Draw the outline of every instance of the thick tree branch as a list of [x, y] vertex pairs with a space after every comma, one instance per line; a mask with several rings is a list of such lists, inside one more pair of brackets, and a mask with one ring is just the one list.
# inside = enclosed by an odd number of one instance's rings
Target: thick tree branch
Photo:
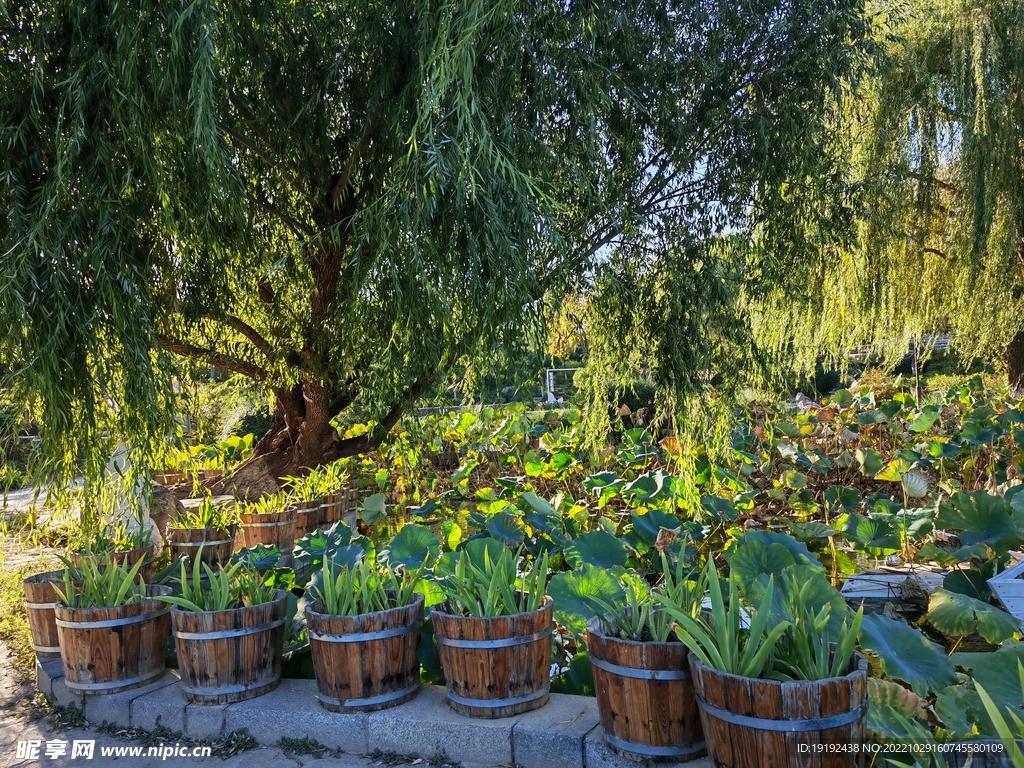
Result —
[[235, 372], [258, 381], [267, 380], [268, 372], [260, 367], [204, 347], [190, 344], [174, 338], [162, 337], [159, 341], [163, 347], [178, 355], [200, 360], [209, 364]]
[[355, 152], [335, 181], [328, 195], [328, 207], [336, 212], [340, 208], [338, 201], [344, 193], [356, 168], [367, 150], [372, 139], [376, 134], [381, 111], [379, 104], [374, 107]]
[[247, 194], [245, 196], [247, 200], [260, 207], [267, 212], [277, 217], [299, 237], [313, 238], [314, 234], [313, 229], [281, 211], [266, 200], [262, 198], [257, 198], [251, 195]]
[[225, 323], [249, 340], [258, 350], [268, 357], [272, 357], [273, 349], [270, 343], [257, 331], [238, 317], [231, 315], [224, 315], [223, 319]]

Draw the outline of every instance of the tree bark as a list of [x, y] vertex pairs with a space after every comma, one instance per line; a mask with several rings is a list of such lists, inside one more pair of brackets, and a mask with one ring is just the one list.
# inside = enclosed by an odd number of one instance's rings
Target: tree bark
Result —
[[235, 469], [232, 474], [211, 485], [213, 493], [232, 493], [238, 497], [253, 500], [266, 493], [275, 493], [280, 490], [282, 477], [303, 475], [313, 468], [343, 458], [369, 452], [377, 448], [406, 411], [432, 382], [437, 373], [436, 369], [431, 375], [413, 382], [399, 400], [371, 431], [354, 438], [342, 438], [330, 421], [352, 401], [347, 397], [339, 397], [322, 384], [304, 381], [292, 388], [275, 391], [275, 411], [273, 425], [254, 447], [254, 455]]
[[1017, 391], [1024, 390], [1024, 331], [1020, 331], [1014, 337], [1007, 346], [1007, 358], [1008, 382], [1011, 390]]

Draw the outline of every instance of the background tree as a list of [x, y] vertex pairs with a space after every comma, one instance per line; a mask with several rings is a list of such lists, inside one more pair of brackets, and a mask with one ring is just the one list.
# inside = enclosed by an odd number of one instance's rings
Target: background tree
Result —
[[821, 289], [806, 293], [811, 311], [803, 315], [777, 301], [765, 317], [789, 316], [789, 322], [764, 327], [782, 345], [801, 344], [809, 365], [822, 345], [838, 356], [861, 343], [878, 343], [891, 359], [902, 359], [912, 338], [948, 328], [954, 344], [965, 357], [992, 360], [1005, 367], [1011, 387], [1024, 388], [1024, 4], [1018, 0], [915, 0], [888, 17], [873, 77], [865, 82], [859, 101], [850, 102], [843, 134], [848, 135], [853, 182], [860, 187], [862, 211], [857, 246], [834, 252], [810, 281]]
[[[190, 4], [7, 1], [2, 22], [2, 201], [9, 215], [1, 225], [0, 323], [13, 330], [0, 344], [24, 397], [36, 399], [53, 468], [70, 474], [84, 450], [87, 473], [102, 466], [104, 432], [129, 438], [142, 459], [167, 440], [175, 355], [197, 359], [262, 381], [275, 395], [274, 424], [247, 470], [253, 484], [371, 447], [425, 389], [500, 350], [513, 354], [563, 294], [601, 287], [593, 307], [611, 304], [594, 359], [611, 364], [616, 346], [634, 339], [659, 353], [655, 374], [674, 393], [694, 392], [725, 359], [707, 351], [740, 341], [732, 294], [777, 282], [795, 249], [792, 226], [829, 218], [830, 135], [823, 131], [865, 32], [857, 0], [548, 3], [418, 0], [414, 3], [199, 0]], [[353, 406], [375, 415], [380, 427], [365, 436], [343, 440], [331, 422]], [[767, 246], [756, 255], [717, 248], [720, 232], [756, 230]]]

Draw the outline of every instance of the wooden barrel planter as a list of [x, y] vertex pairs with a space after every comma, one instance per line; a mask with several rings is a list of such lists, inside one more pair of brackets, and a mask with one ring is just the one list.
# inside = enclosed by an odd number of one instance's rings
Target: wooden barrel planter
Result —
[[148, 684], [163, 674], [170, 626], [169, 610], [166, 604], [151, 597], [170, 594], [170, 587], [152, 586], [147, 588], [149, 598], [122, 606], [99, 608], [69, 608], [58, 602], [54, 609], [65, 682], [69, 690], [81, 694], [110, 694], [135, 688]]
[[50, 571], [26, 578], [23, 582], [26, 612], [31, 633], [33, 651], [39, 659], [55, 659], [60, 657], [59, 640], [55, 616], [55, 607], [58, 599], [54, 590], [54, 582], [63, 582], [63, 571]]
[[226, 532], [219, 528], [209, 528], [187, 529], [167, 528], [167, 539], [172, 552], [172, 559], [177, 560], [183, 553], [194, 558], [202, 547], [202, 561], [213, 567], [228, 563], [233, 552], [237, 528], [237, 524], [231, 524]]
[[686, 648], [681, 642], [636, 642], [609, 636], [604, 628], [611, 618], [593, 617], [587, 624], [587, 640], [599, 712], [606, 742], [616, 751], [634, 759], [681, 762], [702, 756], [706, 751]]
[[282, 553], [292, 552], [296, 538], [295, 533], [296, 523], [295, 512], [292, 508], [282, 512], [259, 514], [240, 513], [242, 547], [249, 548], [262, 544], [268, 546], [277, 546]]
[[293, 507], [296, 521], [295, 530], [295, 537], [299, 539], [320, 527], [320, 510], [321, 500], [314, 500], [316, 501], [294, 502]]
[[383, 611], [355, 616], [339, 616], [320, 613], [320, 603], [308, 607], [305, 612], [312, 658], [318, 689], [317, 697], [323, 707], [334, 712], [361, 712], [374, 711], [398, 705], [414, 697], [418, 691], [420, 670], [417, 654], [419, 626], [423, 619], [424, 595], [416, 593], [412, 604]]
[[488, 718], [507, 717], [539, 708], [548, 701], [550, 684], [552, 617], [553, 600], [546, 596], [543, 606], [535, 611], [508, 616], [489, 618], [468, 617], [447, 613], [445, 603], [434, 607], [431, 613], [435, 635], [444, 672], [450, 706], [458, 713], [473, 717]]
[[221, 704], [248, 700], [272, 691], [278, 686], [281, 676], [287, 600], [285, 591], [279, 591], [272, 602], [221, 611], [194, 612], [172, 607], [171, 622], [183, 694], [188, 701], [207, 704]]
[[165, 487], [177, 485], [185, 482], [185, 473], [180, 470], [156, 470], [153, 475], [154, 482]]
[[799, 765], [808, 768], [860, 768], [865, 763], [865, 753], [862, 748], [865, 738], [867, 703], [866, 685], [868, 665], [866, 658], [857, 653], [851, 663], [851, 671], [843, 677], [814, 681], [781, 682], [735, 676], [706, 666], [690, 654], [690, 666], [709, 755], [715, 768], [746, 768], [759, 765]]

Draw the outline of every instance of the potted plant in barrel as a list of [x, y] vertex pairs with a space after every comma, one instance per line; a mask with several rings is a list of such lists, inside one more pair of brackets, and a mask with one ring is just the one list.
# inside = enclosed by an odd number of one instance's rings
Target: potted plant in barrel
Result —
[[228, 503], [216, 504], [211, 496], [206, 496], [195, 510], [179, 512], [172, 518], [167, 534], [167, 539], [172, 551], [173, 559], [178, 559], [182, 555], [187, 555], [191, 558], [196, 558], [202, 549], [202, 561], [212, 566], [218, 566], [228, 563], [233, 550], [237, 527], [235, 511], [233, 505]]
[[105, 558], [84, 558], [77, 568], [66, 570], [62, 584], [55, 586], [57, 601], [54, 611], [66, 686], [78, 694], [99, 694], [114, 693], [141, 686], [158, 678], [164, 672], [167, 643], [170, 626], [167, 607], [157, 599], [171, 591], [166, 586], [147, 587], [139, 578], [142, 559], [131, 566]]
[[156, 556], [156, 551], [151, 529], [140, 525], [132, 527], [127, 521], [116, 524], [108, 524], [96, 535], [86, 539], [77, 553], [72, 556], [72, 562], [77, 563], [83, 557], [109, 557], [116, 563], [126, 563], [130, 566], [141, 560], [143, 564], [139, 572], [139, 577], [146, 581], [151, 579], [153, 566]]
[[341, 463], [335, 462], [315, 470], [303, 477], [290, 476], [282, 478], [288, 485], [295, 500], [294, 504], [296, 512], [296, 536], [300, 538], [320, 527], [328, 527], [341, 519], [349, 498], [345, 486], [348, 476]]
[[295, 545], [296, 511], [291, 505], [291, 498], [287, 493], [281, 492], [276, 494], [266, 494], [254, 502], [243, 502], [238, 505], [237, 512], [241, 526], [242, 546], [246, 548], [252, 548], [260, 545], [275, 546], [283, 553], [290, 553]]
[[313, 601], [305, 610], [311, 652], [321, 706], [332, 711], [373, 711], [397, 705], [414, 697], [419, 686], [418, 638], [424, 610], [424, 596], [415, 590], [426, 561], [416, 569], [395, 570], [375, 560], [361, 555], [358, 547], [350, 546], [341, 555], [350, 557], [348, 562], [338, 562], [339, 558], [326, 559], [307, 591]]
[[475, 717], [494, 718], [511, 716], [543, 706], [549, 697], [553, 624], [552, 619], [552, 600], [545, 594], [548, 564], [546, 554], [521, 567], [522, 552], [514, 553], [494, 538], [469, 540], [461, 552], [445, 554], [436, 570], [439, 585], [447, 600], [431, 609], [431, 618], [445, 676], [449, 703], [459, 713]]
[[669, 759], [680, 761], [694, 759], [706, 752], [689, 666], [689, 655], [686, 647], [673, 634], [674, 616], [660, 608], [659, 598], [668, 602], [676, 609], [690, 616], [699, 615], [706, 585], [703, 579], [691, 580], [689, 569], [680, 557], [673, 569], [662, 553], [663, 582], [652, 590], [645, 581], [634, 575], [623, 579], [623, 600], [615, 603], [592, 598], [604, 613], [587, 622], [587, 641], [598, 707], [606, 742], [615, 750], [635, 759]]
[[179, 579], [181, 595], [164, 595], [158, 598], [171, 605], [171, 623], [183, 692], [187, 700], [207, 704], [220, 704], [247, 700], [272, 691], [280, 682], [287, 609], [287, 592], [265, 583], [264, 575], [245, 567], [245, 561], [240, 561], [217, 572], [203, 561], [201, 552], [192, 562], [191, 575], [183, 562]]
[[[661, 596], [658, 603], [677, 621], [676, 634], [690, 651], [690, 666], [708, 752], [715, 766], [738, 768], [759, 764], [765, 751], [773, 765], [801, 764], [814, 768], [827, 765], [862, 766], [865, 754], [861, 746], [865, 737], [867, 660], [855, 650], [864, 609], [844, 618], [837, 629], [830, 629], [833, 603], [812, 598], [815, 582], [800, 565], [782, 572], [779, 590], [770, 576], [749, 611], [749, 626], [744, 627], [736, 577], [729, 580], [728, 600], [723, 594], [713, 563], [709, 561], [705, 574], [709, 586], [710, 610], [696, 617], [682, 611]], [[835, 751], [817, 751], [810, 746], [825, 743], [838, 745]]]

